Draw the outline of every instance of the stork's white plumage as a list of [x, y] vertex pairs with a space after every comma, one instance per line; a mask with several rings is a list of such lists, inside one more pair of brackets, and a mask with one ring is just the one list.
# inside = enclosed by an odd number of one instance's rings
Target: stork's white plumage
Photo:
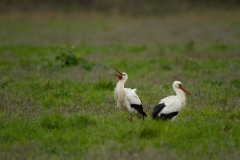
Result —
[[165, 120], [175, 120], [181, 110], [185, 107], [186, 103], [186, 98], [185, 93], [190, 94], [184, 87], [183, 89], [182, 83], [179, 81], [174, 81], [173, 85], [172, 86], [174, 90], [176, 93], [176, 95], [169, 96], [161, 100], [160, 100], [159, 104], [155, 107], [152, 113], [152, 117], [154, 118], [158, 118]]
[[147, 117], [146, 113], [143, 110], [142, 104], [140, 99], [137, 95], [136, 93], [136, 89], [126, 88], [124, 88], [124, 85], [128, 78], [128, 76], [125, 72], [121, 72], [117, 69], [116, 69], [120, 75], [113, 75], [116, 76], [119, 78], [119, 82], [118, 82], [114, 91], [114, 98], [116, 99], [117, 103], [117, 108], [127, 111], [130, 113], [130, 122], [132, 122], [132, 114], [134, 114], [139, 118], [143, 118], [143, 120], [145, 116]]

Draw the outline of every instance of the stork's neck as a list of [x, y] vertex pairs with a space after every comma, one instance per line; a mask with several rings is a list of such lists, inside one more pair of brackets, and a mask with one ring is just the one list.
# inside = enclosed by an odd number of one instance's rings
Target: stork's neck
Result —
[[122, 80], [118, 80], [120, 81], [118, 82], [116, 88], [120, 89], [124, 89], [124, 84], [126, 83]]
[[122, 102], [123, 101], [126, 94], [124, 88], [125, 81], [120, 80], [117, 84], [115, 90], [114, 91], [114, 95], [115, 99], [119, 101], [120, 102]]
[[177, 96], [183, 100], [184, 102], [186, 99], [186, 97], [184, 92], [180, 89], [174, 89], [176, 93], [176, 97]]

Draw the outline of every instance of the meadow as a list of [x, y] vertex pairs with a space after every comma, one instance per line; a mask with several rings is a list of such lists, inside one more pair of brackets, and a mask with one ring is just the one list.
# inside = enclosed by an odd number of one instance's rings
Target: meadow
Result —
[[[206, 11], [158, 16], [130, 16], [114, 14], [110, 15], [91, 13], [65, 12], [13, 12], [0, 15], [0, 159], [101, 159], [105, 160], [112, 159], [120, 160], [125, 159], [160, 159], [183, 160], [201, 159], [238, 159], [240, 155], [240, 23], [240, 10], [207, 10]], [[133, 117], [133, 123], [129, 123], [129, 114], [116, 109], [116, 103], [113, 97], [113, 91], [118, 79], [112, 75], [116, 73], [114, 67], [126, 72], [129, 78], [125, 87], [137, 88], [137, 93], [142, 100], [144, 110], [148, 116], [144, 121]], [[153, 109], [162, 98], [175, 93], [172, 89], [172, 82], [179, 79], [192, 95], [187, 97], [187, 105], [175, 122], [154, 121], [150, 116]]]

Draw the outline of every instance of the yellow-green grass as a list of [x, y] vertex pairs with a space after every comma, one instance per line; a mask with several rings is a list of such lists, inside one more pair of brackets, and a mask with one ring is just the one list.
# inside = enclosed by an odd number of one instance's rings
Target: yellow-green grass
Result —
[[[221, 15], [225, 15], [222, 20], [215, 20], [216, 13], [208, 17], [200, 14], [173, 16], [161, 18], [144, 18], [122, 17], [118, 19], [101, 17], [87, 19], [81, 16], [75, 19], [73, 15], [53, 18], [39, 19], [24, 15], [8, 15], [9, 19], [1, 17], [0, 36], [0, 67], [0, 159], [162, 159], [237, 159], [240, 155], [240, 69], [239, 20], [232, 17], [229, 12], [220, 11]], [[129, 123], [129, 114], [115, 109], [116, 103], [113, 97], [113, 91], [118, 79], [112, 75], [115, 71], [114, 67], [126, 72], [129, 77], [125, 87], [137, 88], [137, 93], [141, 97], [144, 109], [148, 116], [144, 121], [133, 117], [133, 123]], [[174, 93], [172, 89], [172, 83], [175, 79], [182, 81], [184, 87], [190, 91], [192, 95], [187, 97], [187, 105], [175, 122], [166, 122], [151, 120], [151, 111], [156, 106], [160, 99]]]

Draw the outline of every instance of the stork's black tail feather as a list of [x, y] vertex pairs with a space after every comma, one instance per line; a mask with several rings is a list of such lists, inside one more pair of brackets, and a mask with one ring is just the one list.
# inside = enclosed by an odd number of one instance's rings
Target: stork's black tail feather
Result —
[[165, 104], [163, 103], [159, 104], [154, 108], [154, 109], [151, 115], [152, 115], [153, 118], [156, 118], [159, 112], [163, 111], [162, 110], [165, 106]]
[[144, 120], [144, 117], [147, 117], [146, 113], [143, 111], [143, 109], [142, 105], [135, 104], [131, 104], [130, 106], [135, 109], [142, 115], [143, 115], [143, 118]]

